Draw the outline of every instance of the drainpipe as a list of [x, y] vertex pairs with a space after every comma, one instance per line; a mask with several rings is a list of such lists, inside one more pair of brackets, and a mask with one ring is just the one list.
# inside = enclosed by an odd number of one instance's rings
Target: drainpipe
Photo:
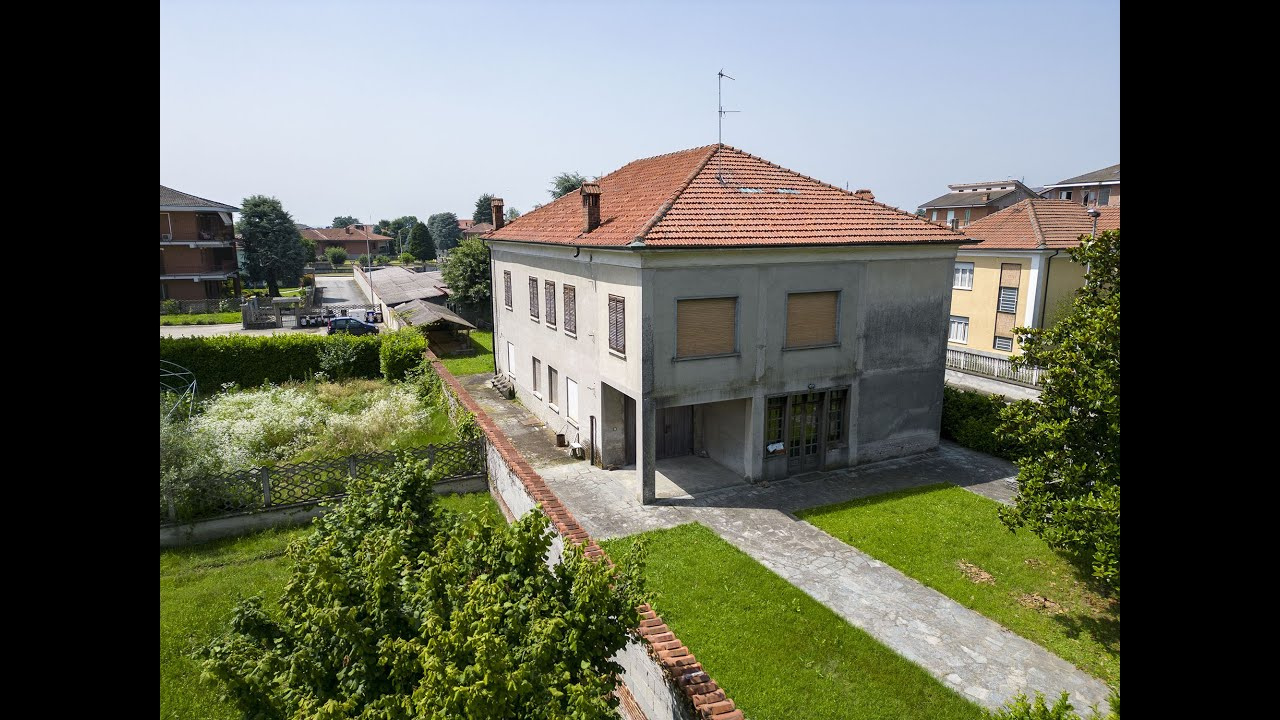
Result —
[[1044, 321], [1047, 309], [1047, 299], [1049, 284], [1051, 277], [1051, 261], [1062, 251], [1059, 249], [1046, 259], [1045, 266], [1045, 278], [1040, 300], [1040, 316], [1037, 327], [1044, 328]]
[[489, 261], [491, 280], [491, 315], [493, 319], [491, 339], [491, 350], [495, 367], [494, 372], [494, 378], [499, 377], [498, 364], [498, 353], [497, 330], [498, 316], [496, 302], [496, 288], [494, 287], [496, 280], [496, 276], [495, 269], [493, 265], [491, 246], [485, 243]]

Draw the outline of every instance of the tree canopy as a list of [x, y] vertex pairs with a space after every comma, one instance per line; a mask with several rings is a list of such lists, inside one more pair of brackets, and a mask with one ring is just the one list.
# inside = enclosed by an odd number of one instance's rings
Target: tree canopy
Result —
[[611, 692], [622, 667], [610, 659], [634, 634], [640, 619], [641, 567], [622, 569], [585, 557], [579, 547], [568, 544], [562, 562], [552, 569], [544, 562], [553, 536], [548, 518], [533, 510], [512, 525], [445, 510], [437, 503], [425, 461], [404, 462], [372, 479], [351, 479], [345, 500], [315, 522], [316, 531], [292, 544], [287, 553], [294, 566], [276, 615], [263, 610], [261, 597], [242, 601], [233, 614], [231, 632], [206, 646], [204, 669], [219, 681], [245, 717], [535, 719], [616, 720], [617, 699]]
[[266, 281], [270, 296], [279, 296], [279, 287], [282, 281], [296, 282], [308, 260], [312, 259], [290, 214], [284, 210], [278, 198], [255, 195], [245, 199], [241, 204], [241, 218], [236, 228], [242, 237], [245, 254], [245, 270], [251, 281]]
[[344, 228], [351, 225], [360, 223], [359, 222], [358, 218], [351, 216], [338, 216], [333, 219], [332, 224], [332, 228]]
[[491, 295], [491, 282], [488, 249], [479, 237], [470, 237], [465, 239], [451, 251], [442, 271], [443, 278], [449, 289], [451, 298], [473, 305], [484, 305], [489, 303]]
[[1120, 230], [1107, 231], [1069, 251], [1072, 261], [1086, 268], [1084, 286], [1076, 292], [1071, 308], [1056, 324], [1044, 329], [1016, 328], [1023, 353], [1012, 360], [1016, 366], [1040, 366], [1046, 373], [1039, 401], [1018, 401], [1004, 410], [999, 431], [1018, 440], [1019, 490], [1014, 507], [1002, 509], [1002, 518], [1013, 528], [1024, 526], [1089, 569], [1095, 579], [1119, 592], [1120, 581]]
[[583, 183], [588, 179], [576, 172], [564, 172], [553, 177], [551, 187], [549, 191], [553, 199], [557, 199], [581, 187]]
[[505, 217], [505, 221], [509, 223], [520, 217], [522, 213], [514, 207], [506, 209]]
[[475, 223], [492, 222], [492, 209], [491, 202], [494, 196], [489, 193], [483, 193], [476, 201], [472, 219]]
[[413, 227], [410, 233], [408, 243], [408, 251], [419, 260], [434, 260], [436, 256], [435, 244], [425, 223], [417, 222]]
[[394, 247], [398, 250], [401, 244], [407, 242], [408, 236], [415, 224], [419, 222], [416, 216], [408, 215], [399, 217], [393, 220], [380, 220], [374, 229], [375, 232], [393, 238], [392, 242]]
[[427, 225], [436, 246], [437, 251], [443, 251], [452, 249], [457, 245], [462, 236], [462, 232], [459, 226], [457, 217], [451, 212], [435, 213], [428, 218]]

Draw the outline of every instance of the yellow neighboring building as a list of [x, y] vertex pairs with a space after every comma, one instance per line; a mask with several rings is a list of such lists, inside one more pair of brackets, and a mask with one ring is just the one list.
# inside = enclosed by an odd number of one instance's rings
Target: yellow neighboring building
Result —
[[980, 242], [960, 247], [955, 266], [948, 338], [948, 366], [978, 369], [989, 374], [1009, 356], [1021, 352], [1012, 328], [1050, 326], [1068, 306], [1075, 290], [1083, 285], [1084, 269], [1070, 260], [1067, 250], [1080, 244], [1079, 238], [1094, 231], [1091, 211], [1097, 211], [1097, 232], [1119, 228], [1120, 220], [1119, 205], [1090, 208], [1070, 200], [1048, 199], [1027, 199], [970, 224], [963, 232]]

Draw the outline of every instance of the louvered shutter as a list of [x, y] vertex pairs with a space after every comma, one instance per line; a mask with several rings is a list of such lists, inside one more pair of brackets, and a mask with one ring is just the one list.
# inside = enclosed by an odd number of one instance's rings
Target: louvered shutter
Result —
[[511, 309], [513, 305], [512, 288], [512, 277], [510, 271], [504, 271], [504, 302], [506, 308]]
[[1018, 288], [1014, 287], [1001, 287], [999, 291], [998, 311], [1004, 313], [1016, 313], [1018, 297]]
[[555, 282], [547, 279], [544, 284], [544, 295], [546, 307], [545, 319], [547, 323], [554, 326], [557, 319], [555, 289]]
[[624, 298], [613, 295], [608, 295], [609, 347], [614, 351], [625, 354], [625, 303]]
[[689, 357], [733, 353], [736, 349], [736, 319], [737, 297], [677, 300], [677, 357]]
[[569, 285], [563, 286], [564, 300], [564, 331], [575, 334], [577, 333], [576, 318], [576, 287]]
[[804, 347], [834, 344], [837, 340], [836, 320], [837, 316], [838, 291], [824, 292], [794, 293], [788, 294], [787, 317], [786, 347]]
[[529, 302], [530, 314], [532, 318], [539, 318], [538, 280], [534, 277], [529, 277]]

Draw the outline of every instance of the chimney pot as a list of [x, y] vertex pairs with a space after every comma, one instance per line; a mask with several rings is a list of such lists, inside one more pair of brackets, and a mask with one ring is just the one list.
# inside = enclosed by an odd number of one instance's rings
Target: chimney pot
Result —
[[345, 233], [347, 234], [351, 234], [351, 227], [352, 226], [348, 225], [344, 228]]
[[875, 197], [871, 190], [863, 188], [858, 190], [854, 193], [855, 197], [871, 201], [874, 201]]
[[492, 223], [495, 230], [503, 228], [505, 223], [504, 206], [504, 199], [495, 197], [491, 199], [491, 213]]
[[991, 197], [991, 193], [984, 193], [983, 196], [983, 202], [989, 202]]
[[586, 182], [581, 186], [581, 191], [584, 214], [584, 233], [590, 233], [600, 225], [600, 210], [601, 188], [597, 182]]

